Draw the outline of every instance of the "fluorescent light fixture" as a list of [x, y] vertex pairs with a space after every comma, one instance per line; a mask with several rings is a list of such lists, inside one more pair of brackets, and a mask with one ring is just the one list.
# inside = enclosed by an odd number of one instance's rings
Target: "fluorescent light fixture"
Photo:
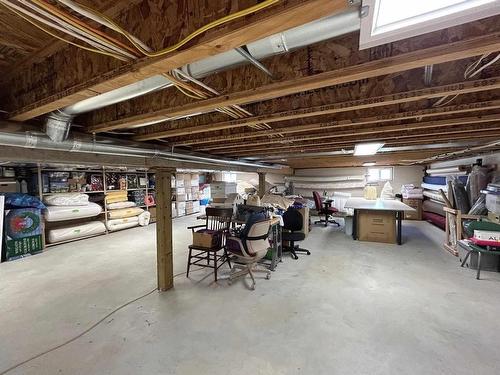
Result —
[[381, 148], [384, 146], [384, 143], [363, 143], [359, 144], [355, 145], [354, 155], [357, 156], [363, 156], [372, 155], [376, 154], [379, 150]]
[[376, 165], [376, 162], [366, 162], [362, 164], [364, 167], [371, 167]]

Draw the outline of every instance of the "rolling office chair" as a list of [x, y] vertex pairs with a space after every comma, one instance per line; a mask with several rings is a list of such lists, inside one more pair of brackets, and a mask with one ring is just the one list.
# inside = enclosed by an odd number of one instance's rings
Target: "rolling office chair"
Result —
[[329, 220], [329, 216], [338, 212], [337, 208], [331, 207], [331, 202], [326, 202], [322, 203], [322, 200], [320, 195], [317, 191], [313, 191], [313, 196], [315, 204], [315, 207], [321, 219], [322, 214], [326, 218], [315, 221], [315, 224], [324, 223], [325, 227], [330, 223], [335, 225], [340, 226], [340, 224], [334, 220]]
[[288, 241], [290, 246], [284, 246], [283, 250], [290, 252], [292, 257], [296, 260], [298, 259], [297, 253], [304, 253], [308, 255], [311, 254], [309, 250], [303, 249], [294, 243], [297, 241], [302, 241], [305, 239], [305, 235], [302, 231], [303, 227], [303, 217], [301, 213], [296, 209], [290, 206], [287, 211], [283, 215], [283, 221], [284, 223], [282, 235], [282, 241]]
[[260, 213], [253, 213], [248, 219], [243, 229], [238, 236], [228, 236], [226, 239], [226, 249], [228, 253], [234, 256], [233, 261], [233, 266], [229, 278], [230, 285], [235, 280], [248, 274], [253, 282], [250, 289], [255, 290], [256, 281], [255, 283], [254, 273], [261, 272], [266, 273], [266, 279], [270, 279], [272, 273], [269, 269], [259, 266], [258, 263], [267, 253], [269, 248], [268, 234], [270, 229], [270, 220], [266, 218], [264, 214]]

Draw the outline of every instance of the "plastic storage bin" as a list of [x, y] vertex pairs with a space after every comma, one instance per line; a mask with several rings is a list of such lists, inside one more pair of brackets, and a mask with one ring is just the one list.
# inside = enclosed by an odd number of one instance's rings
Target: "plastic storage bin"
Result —
[[500, 214], [500, 195], [492, 194], [487, 194], [486, 197], [486, 206], [488, 210], [488, 211], [492, 212], [496, 214]]

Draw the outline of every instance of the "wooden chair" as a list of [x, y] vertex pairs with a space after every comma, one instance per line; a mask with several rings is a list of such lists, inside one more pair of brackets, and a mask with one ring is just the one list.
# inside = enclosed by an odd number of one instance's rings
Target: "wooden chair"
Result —
[[[204, 224], [188, 227], [193, 232], [201, 232], [210, 234], [215, 238], [211, 246], [207, 247], [189, 245], [189, 251], [186, 276], [189, 277], [190, 266], [195, 265], [214, 269], [215, 281], [217, 281], [217, 270], [227, 261], [231, 269], [231, 264], [225, 246], [225, 239], [230, 227], [233, 214], [233, 208], [210, 208], [209, 206], [206, 210], [206, 219]], [[217, 253], [223, 249], [223, 255]]]

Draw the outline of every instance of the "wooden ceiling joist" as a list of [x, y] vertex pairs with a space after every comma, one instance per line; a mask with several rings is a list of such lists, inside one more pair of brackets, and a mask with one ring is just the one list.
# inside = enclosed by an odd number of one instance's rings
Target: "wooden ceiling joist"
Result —
[[195, 136], [168, 143], [175, 147], [184, 146], [203, 145], [213, 143], [219, 145], [222, 141], [225, 145], [227, 142], [260, 138], [266, 139], [272, 137], [280, 136], [287, 134], [325, 130], [340, 126], [358, 126], [393, 121], [398, 121], [447, 115], [460, 114], [471, 112], [494, 110], [500, 108], [500, 100], [494, 100], [490, 101], [453, 105], [443, 107], [435, 107], [426, 109], [402, 112], [369, 117], [345, 120], [335, 120], [301, 125], [283, 126], [278, 128], [254, 131], [250, 131], [211, 137], [203, 137]]
[[263, 123], [270, 123], [323, 115], [329, 115], [342, 112], [352, 111], [418, 101], [423, 99], [436, 98], [449, 95], [472, 93], [497, 89], [500, 88], [500, 77], [496, 77], [473, 81], [465, 81], [450, 85], [439, 86], [391, 94], [382, 96], [365, 98], [338, 103], [329, 104], [316, 107], [304, 108], [282, 112], [250, 117], [242, 119], [227, 121], [219, 123], [209, 124], [155, 132], [138, 135], [133, 138], [138, 141], [142, 141], [208, 132], [241, 127]]
[[[24, 121], [75, 103], [79, 101], [168, 71], [212, 55], [227, 51], [248, 43], [303, 24], [350, 8], [346, 0], [285, 0], [264, 10], [215, 29], [199, 37], [195, 43], [189, 47], [160, 57], [140, 59], [131, 63], [121, 64], [117, 68], [96, 74], [94, 70], [83, 70], [77, 84], [67, 86], [59, 84], [68, 78], [64, 76], [68, 68], [74, 76], [74, 67], [82, 65], [82, 50], [70, 49], [66, 51], [67, 57], [62, 61], [70, 67], [61, 66], [55, 70], [52, 78], [53, 82], [44, 82], [28, 91], [16, 94], [15, 82], [12, 81], [14, 92], [6, 106], [9, 110], [11, 120]], [[231, 2], [227, 1], [221, 9], [210, 9], [209, 14], [217, 14], [226, 13]], [[221, 2], [202, 2], [206, 5], [221, 6]], [[33, 75], [33, 82], [37, 81], [36, 72], [26, 72]], [[142, 19], [142, 25], [148, 25], [148, 19]], [[155, 18], [151, 21], [154, 25], [159, 20]], [[153, 34], [159, 31], [151, 30]], [[170, 30], [176, 33], [180, 30]], [[99, 64], [94, 63], [94, 68]], [[156, 17], [155, 13], [150, 17]], [[184, 13], [187, 17], [189, 12]]]
[[462, 127], [453, 129], [421, 132], [410, 132], [391, 134], [370, 135], [361, 137], [339, 137], [339, 139], [331, 139], [326, 142], [320, 142], [292, 144], [276, 146], [240, 148], [237, 150], [221, 150], [216, 154], [235, 157], [269, 155], [275, 153], [281, 153], [288, 150], [305, 150], [310, 148], [315, 150], [322, 147], [326, 148], [330, 147], [332, 149], [338, 145], [353, 145], [360, 142], [374, 142], [378, 141], [387, 143], [391, 140], [404, 140], [403, 144], [410, 144], [416, 141], [422, 141], [422, 144], [435, 141], [453, 141], [457, 139], [470, 138], [477, 136], [492, 136], [500, 134], [500, 123], [492, 123], [491, 126], [480, 128], [472, 126]]
[[446, 46], [438, 46], [393, 56], [310, 76], [275, 83], [249, 90], [232, 93], [211, 99], [204, 100], [174, 108], [168, 108], [161, 110], [129, 117], [106, 123], [95, 125], [89, 128], [89, 132], [100, 132], [125, 128], [138, 125], [152, 121], [160, 121], [168, 118], [215, 110], [215, 108], [231, 105], [248, 103], [266, 100], [302, 92], [373, 77], [390, 74], [430, 65], [472, 57], [500, 50], [500, 32], [447, 44]]
[[315, 140], [321, 140], [346, 136], [351, 136], [356, 137], [364, 135], [393, 132], [399, 131], [404, 132], [418, 130], [445, 128], [453, 129], [456, 125], [477, 124], [491, 122], [500, 122], [500, 113], [490, 115], [441, 120], [422, 122], [416, 122], [385, 126], [372, 126], [369, 128], [356, 128], [345, 131], [341, 130], [347, 127], [343, 125], [330, 127], [328, 132], [317, 133], [312, 135], [307, 135], [290, 137], [270, 138], [251, 142], [247, 141], [236, 143], [227, 143], [197, 148], [197, 151], [203, 151], [212, 152], [215, 150], [237, 149], [268, 144], [269, 145], [281, 144], [289, 142], [305, 142]]

